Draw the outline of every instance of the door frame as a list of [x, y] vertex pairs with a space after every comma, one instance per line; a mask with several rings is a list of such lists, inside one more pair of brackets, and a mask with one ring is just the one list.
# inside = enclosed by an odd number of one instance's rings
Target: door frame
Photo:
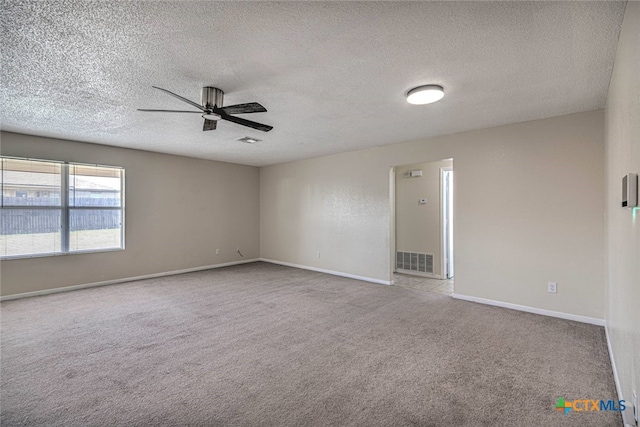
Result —
[[[442, 278], [446, 280], [453, 278], [455, 273], [454, 265], [453, 246], [453, 166], [440, 167], [440, 205], [441, 251], [441, 266]], [[446, 176], [448, 172], [450, 177], [449, 187], [447, 188]], [[447, 196], [449, 198], [451, 210], [447, 205]], [[449, 214], [447, 219], [447, 211]]]
[[396, 167], [391, 165], [389, 173], [389, 180], [390, 210], [389, 221], [390, 263], [390, 276], [389, 281], [392, 286], [394, 283], [394, 274], [396, 270], [396, 193]]

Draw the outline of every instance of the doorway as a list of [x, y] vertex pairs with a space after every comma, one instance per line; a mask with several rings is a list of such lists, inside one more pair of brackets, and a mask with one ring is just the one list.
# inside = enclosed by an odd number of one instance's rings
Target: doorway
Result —
[[391, 253], [392, 279], [395, 284], [405, 287], [450, 295], [453, 291], [453, 159], [445, 159], [441, 161], [417, 163], [392, 167], [390, 179], [391, 219]]

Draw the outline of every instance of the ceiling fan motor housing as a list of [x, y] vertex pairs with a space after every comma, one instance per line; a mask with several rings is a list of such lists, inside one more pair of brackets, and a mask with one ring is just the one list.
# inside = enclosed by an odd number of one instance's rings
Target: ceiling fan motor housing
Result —
[[214, 107], [221, 108], [223, 107], [223, 100], [224, 92], [218, 88], [212, 87], [202, 87], [201, 98], [203, 107], [207, 109], [213, 109]]

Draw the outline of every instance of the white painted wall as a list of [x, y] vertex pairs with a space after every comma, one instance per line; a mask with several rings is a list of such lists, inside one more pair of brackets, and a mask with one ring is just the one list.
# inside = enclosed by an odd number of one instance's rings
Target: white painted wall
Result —
[[[608, 94], [605, 118], [606, 129], [605, 138], [606, 166], [606, 296], [607, 303], [606, 322], [620, 386], [620, 393], [630, 407], [632, 389], [640, 393], [640, 207], [633, 210], [621, 208], [621, 178], [629, 172], [640, 173], [640, 2], [628, 2], [620, 36], [615, 63]], [[627, 419], [630, 423], [631, 412], [627, 411]]]
[[[396, 167], [396, 205], [396, 250], [433, 254], [433, 275], [442, 276], [442, 257], [441, 214], [442, 210], [440, 200], [441, 191], [440, 174], [440, 169], [444, 167], [450, 167], [454, 164], [451, 159], [434, 162], [428, 162]], [[405, 173], [412, 170], [422, 170], [422, 177], [404, 177]], [[421, 198], [426, 198], [427, 204], [418, 203]]]
[[[123, 166], [126, 170], [126, 250], [122, 251], [9, 260], [0, 262], [0, 291], [3, 296], [85, 284], [243, 260], [235, 251], [240, 247], [245, 259], [259, 258], [259, 170], [255, 167], [181, 157], [141, 151], [9, 133], [1, 133], [1, 155]], [[215, 248], [221, 249], [221, 255], [215, 255]]]
[[[456, 274], [456, 293], [571, 314], [604, 319], [604, 236], [603, 207], [604, 191], [604, 113], [600, 110], [429, 139], [264, 167], [260, 169], [261, 257], [387, 281], [391, 279], [391, 245], [389, 168], [393, 166], [454, 158], [456, 174], [455, 187], [454, 239]], [[547, 281], [558, 281], [559, 294], [547, 294]]]

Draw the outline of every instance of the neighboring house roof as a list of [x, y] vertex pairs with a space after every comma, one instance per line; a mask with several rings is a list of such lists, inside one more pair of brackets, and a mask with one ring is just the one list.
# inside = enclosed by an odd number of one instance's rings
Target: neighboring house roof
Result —
[[[21, 187], [56, 188], [61, 186], [61, 176], [57, 174], [4, 170], [2, 178], [2, 184], [4, 187], [17, 186]], [[85, 190], [110, 191], [119, 190], [119, 182], [118, 178], [75, 175], [70, 175], [70, 183], [72, 187]]]

